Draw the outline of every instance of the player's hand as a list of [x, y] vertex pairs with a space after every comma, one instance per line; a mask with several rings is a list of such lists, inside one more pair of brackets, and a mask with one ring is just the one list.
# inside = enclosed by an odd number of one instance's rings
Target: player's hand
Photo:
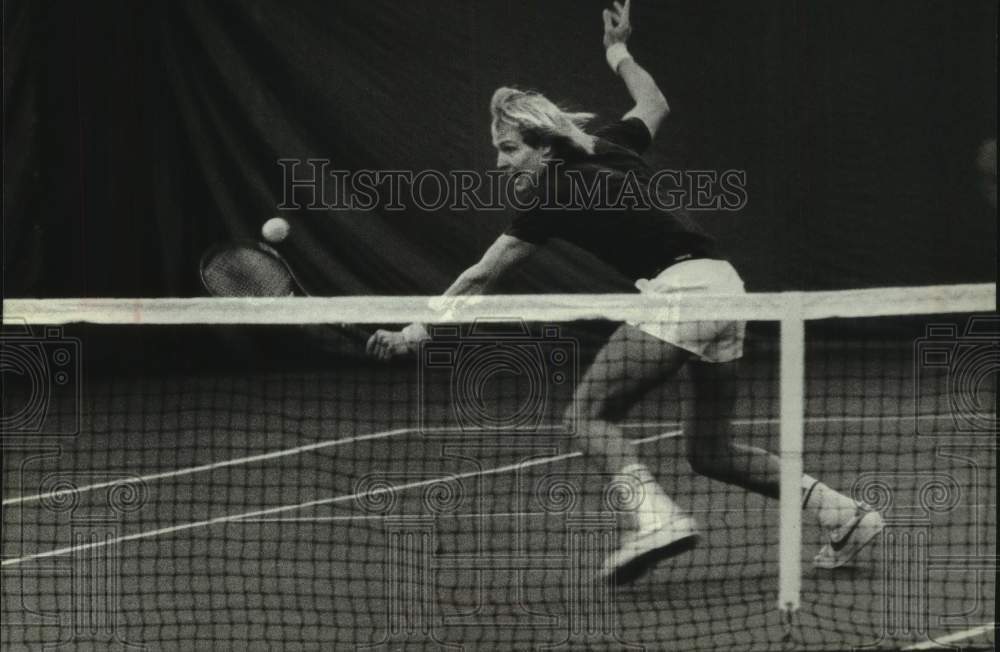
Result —
[[421, 342], [431, 338], [423, 324], [413, 323], [399, 331], [378, 330], [367, 341], [366, 351], [369, 355], [383, 361], [387, 361], [397, 356], [413, 353], [419, 348]]
[[616, 43], [626, 43], [631, 33], [630, 14], [630, 0], [625, 0], [624, 4], [615, 0], [613, 10], [605, 9], [602, 14], [604, 23], [604, 31], [603, 42], [605, 49]]
[[402, 331], [377, 330], [369, 339], [366, 346], [366, 353], [375, 358], [382, 361], [388, 361], [395, 357], [408, 354], [412, 351], [410, 344], [406, 339]]

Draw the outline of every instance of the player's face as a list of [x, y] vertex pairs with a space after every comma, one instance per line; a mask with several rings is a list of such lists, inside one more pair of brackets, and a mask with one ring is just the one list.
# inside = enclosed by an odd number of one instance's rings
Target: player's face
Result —
[[548, 147], [533, 148], [525, 143], [519, 131], [515, 128], [505, 125], [501, 125], [493, 130], [493, 143], [498, 153], [497, 168], [513, 175], [518, 175], [515, 181], [515, 190], [521, 191], [527, 188], [531, 182], [529, 176], [521, 173], [535, 173], [541, 170], [545, 163], [546, 156], [550, 152]]

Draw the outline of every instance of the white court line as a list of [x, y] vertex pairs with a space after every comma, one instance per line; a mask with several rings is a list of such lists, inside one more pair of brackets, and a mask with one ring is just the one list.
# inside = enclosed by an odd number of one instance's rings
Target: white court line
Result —
[[[295, 505], [288, 505], [221, 517], [126, 535], [111, 539], [104, 540], [37, 553], [17, 558], [6, 559], [0, 562], [0, 566], [11, 566], [36, 559], [66, 555], [85, 550], [104, 547], [119, 543], [153, 537], [206, 526], [249, 519], [261, 516], [329, 504], [345, 502], [367, 496], [375, 496], [385, 493], [401, 491], [442, 482], [451, 482], [469, 477], [493, 475], [535, 466], [581, 457], [583, 453], [577, 452], [562, 454], [494, 468], [483, 471], [475, 471], [408, 483], [390, 488], [311, 501]], [[648, 439], [646, 441], [677, 436], [676, 431]]]
[[996, 622], [944, 636], [933, 641], [926, 641], [903, 648], [901, 650], [924, 650], [950, 647], [949, 644], [976, 636], [996, 629]]
[[60, 497], [65, 494], [79, 494], [115, 485], [149, 481], [182, 476], [233, 466], [268, 460], [341, 445], [389, 437], [410, 432], [411, 428], [378, 432], [335, 440], [330, 440], [252, 456], [239, 458], [193, 467], [136, 477], [98, 483], [51, 492], [12, 498], [3, 500], [2, 505], [6, 506]]
[[[297, 523], [302, 522], [313, 523], [355, 521], [382, 520], [391, 517], [385, 514], [351, 514], [338, 516], [294, 517], [283, 517], [251, 519], [241, 519], [241, 522], [254, 523]], [[505, 518], [528, 517], [550, 517], [559, 515], [558, 512], [482, 512], [439, 514], [432, 515], [433, 519]], [[686, 509], [685, 513], [692, 514], [747, 513], [747, 509], [741, 508], [726, 509], [713, 508], [709, 509]], [[428, 516], [425, 512], [415, 514], [406, 514], [392, 515], [391, 518], [408, 519], [424, 518]], [[765, 507], [760, 512], [775, 512], [777, 508]]]
[[637, 445], [651, 442], [659, 440], [680, 437], [683, 433], [682, 429], [663, 433], [643, 438], [640, 438], [629, 440], [629, 444]]
[[[244, 522], [257, 523], [331, 522], [350, 521], [381, 520], [388, 517], [384, 514], [351, 514], [353, 515], [310, 517], [286, 517], [251, 519], [240, 519]], [[471, 513], [437, 514], [432, 518], [439, 519], [445, 518], [456, 519], [483, 517], [494, 518], [505, 518], [547, 516], [552, 515], [547, 512], [497, 512], [495, 513]], [[393, 515], [393, 518], [408, 519], [422, 518], [428, 515], [420, 513], [412, 514]]]
[[[917, 415], [909, 414], [887, 415], [824, 416], [805, 417], [804, 422], [809, 423], [838, 423], [901, 420], [915, 420], [952, 418], [952, 414], [921, 414]], [[735, 425], [744, 425], [780, 423], [780, 417], [766, 417], [762, 418], [753, 418], [734, 419], [730, 422]], [[659, 427], [664, 426], [679, 427], [680, 423], [675, 421], [667, 422], [639, 422], [627, 424], [622, 424], [622, 428], [649, 427]], [[985, 414], [982, 416], [996, 418], [995, 415]]]
[[[188, 530], [218, 524], [322, 505], [344, 502], [366, 496], [415, 488], [443, 481], [452, 481], [479, 475], [491, 475], [570, 459], [582, 456], [580, 451], [479, 471], [414, 482], [386, 489], [310, 501], [296, 505], [288, 505], [221, 517], [127, 535], [112, 539], [36, 553], [22, 557], [2, 560], [0, 566], [11, 566], [35, 559], [64, 555], [79, 551]], [[265, 459], [299, 452], [303, 449], [313, 449], [337, 444], [378, 438], [415, 430], [413, 429], [400, 429], [329, 442], [322, 442], [284, 451], [279, 451], [255, 457]], [[683, 431], [671, 431], [657, 435], [632, 441], [637, 444], [677, 437]], [[189, 469], [156, 475], [158, 477], [167, 477], [195, 471]], [[205, 466], [214, 468], [236, 464], [238, 459]], [[649, 425], [644, 423], [636, 423], [642, 426]], [[937, 418], [943, 415], [929, 415]]]
[[[3, 499], [2, 506], [8, 506], [41, 501], [45, 499], [52, 499], [70, 494], [77, 495], [119, 484], [138, 483], [177, 477], [224, 468], [279, 458], [336, 446], [415, 432], [420, 429], [411, 427], [379, 432], [336, 440], [331, 440], [273, 452], [170, 471], [141, 476], [131, 479], [121, 479], [33, 495]], [[821, 416], [804, 418], [806, 423], [818, 423], [923, 419], [940, 419], [952, 415], [927, 414], [929, 415], [889, 415], [833, 417]], [[637, 422], [620, 424], [621, 429], [635, 429], [657, 427], [679, 428], [681, 424], [675, 420], [667, 422]], [[745, 425], [779, 423], [779, 418], [732, 419], [733, 425]], [[647, 438], [632, 440], [636, 445], [667, 437], [657, 436], [653, 438]], [[551, 426], [554, 431], [562, 431], [557, 426]], [[435, 432], [444, 432], [449, 429], [436, 429]], [[681, 435], [680, 430], [672, 436]], [[454, 432], [462, 432], [459, 428]]]
[[309, 501], [295, 505], [287, 505], [238, 514], [230, 515], [132, 534], [33, 554], [17, 558], [6, 559], [0, 562], [0, 566], [13, 566], [30, 560], [60, 556], [91, 549], [100, 548], [119, 543], [170, 534], [177, 532], [290, 511], [323, 505], [345, 502], [368, 496], [373, 496], [425, 486], [441, 482], [451, 482], [469, 477], [493, 475], [535, 466], [557, 462], [582, 456], [581, 452], [573, 452], [480, 471], [469, 472], [408, 483], [394, 487], [378, 490]]
[[[251, 523], [267, 523], [326, 522], [376, 520], [390, 518], [385, 514], [351, 514], [339, 516], [294, 517], [261, 518], [257, 519], [247, 518], [240, 521]], [[500, 518], [550, 516], [556, 512], [473, 512], [469, 513], [437, 514], [432, 517], [436, 519], [489, 518]], [[723, 513], [745, 514], [749, 511], [743, 507], [728, 509], [715, 507], [704, 509], [684, 509], [687, 514], [702, 514], [711, 515]], [[752, 510], [756, 513], [770, 513], [778, 511], [778, 507], [767, 504], [761, 508]], [[399, 518], [408, 519], [427, 517], [426, 513], [392, 515], [392, 518]], [[993, 507], [993, 504], [970, 504], [964, 506], [970, 508], [982, 508]]]

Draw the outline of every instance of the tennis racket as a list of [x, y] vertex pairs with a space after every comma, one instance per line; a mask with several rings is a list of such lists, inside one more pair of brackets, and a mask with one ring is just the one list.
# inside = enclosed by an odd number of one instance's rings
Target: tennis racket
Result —
[[[270, 297], [309, 296], [291, 267], [276, 249], [259, 242], [231, 242], [214, 245], [203, 254], [200, 263], [200, 276], [203, 287], [210, 295], [220, 297]], [[367, 340], [372, 334], [365, 329], [352, 324], [341, 324], [328, 327], [345, 334]]]

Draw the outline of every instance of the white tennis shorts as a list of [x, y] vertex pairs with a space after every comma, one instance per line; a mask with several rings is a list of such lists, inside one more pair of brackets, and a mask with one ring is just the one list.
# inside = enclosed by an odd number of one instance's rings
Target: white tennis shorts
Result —
[[[684, 321], [683, 307], [673, 306], [659, 314], [660, 319], [655, 322], [631, 324], [644, 332], [695, 354], [702, 361], [716, 363], [728, 362], [742, 357], [745, 334], [745, 321], [718, 321], [706, 322]], [[661, 294], [668, 293], [674, 296], [695, 296], [699, 294], [712, 294], [735, 295], [745, 293], [743, 281], [731, 264], [726, 261], [710, 259], [695, 259], [673, 264], [653, 279], [640, 279], [634, 284], [642, 294]]]

